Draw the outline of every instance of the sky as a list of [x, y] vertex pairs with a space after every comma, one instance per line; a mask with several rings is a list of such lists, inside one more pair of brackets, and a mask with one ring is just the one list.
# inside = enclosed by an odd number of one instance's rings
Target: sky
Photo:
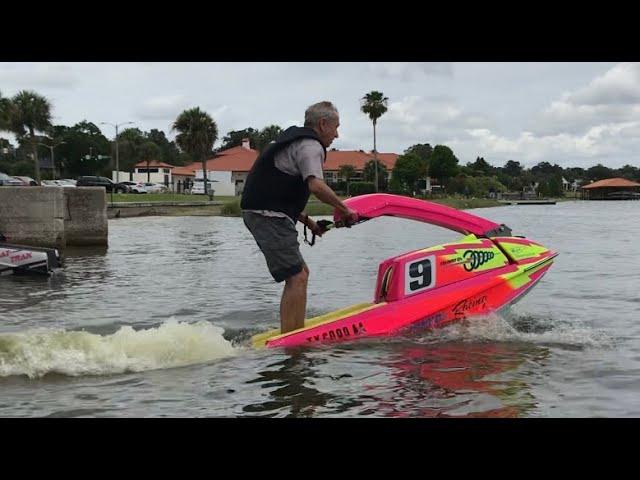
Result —
[[[388, 111], [377, 122], [377, 151], [399, 153], [416, 143], [443, 144], [449, 146], [462, 164], [474, 161], [478, 155], [496, 167], [514, 159], [528, 168], [544, 160], [565, 167], [589, 167], [598, 163], [614, 168], [629, 164], [640, 167], [640, 158], [636, 154], [640, 145], [640, 63], [487, 63], [370, 63], [342, 62], [132, 63], [6, 63], [0, 63], [0, 91], [5, 98], [25, 89], [35, 91], [52, 101], [54, 124], [72, 125], [83, 120], [94, 122], [109, 139], [114, 137], [114, 128], [99, 122], [122, 123], [130, 121], [143, 131], [162, 129], [170, 140], [176, 137], [170, 125], [183, 110], [197, 106], [209, 113], [218, 124], [219, 138], [217, 148], [226, 132], [251, 127], [260, 129], [273, 123], [285, 127], [303, 124], [305, 108], [321, 100], [333, 101], [340, 113], [339, 137], [331, 147], [342, 150], [371, 150], [373, 146], [373, 128], [370, 119], [360, 111], [360, 99], [371, 90], [381, 91], [388, 99]], [[4, 132], [0, 136], [13, 138]]]

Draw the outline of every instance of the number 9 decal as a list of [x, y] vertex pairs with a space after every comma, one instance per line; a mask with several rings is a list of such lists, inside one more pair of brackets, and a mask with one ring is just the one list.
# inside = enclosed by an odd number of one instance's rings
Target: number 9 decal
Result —
[[431, 288], [435, 285], [435, 256], [431, 256], [413, 260], [405, 264], [405, 295], [410, 295]]

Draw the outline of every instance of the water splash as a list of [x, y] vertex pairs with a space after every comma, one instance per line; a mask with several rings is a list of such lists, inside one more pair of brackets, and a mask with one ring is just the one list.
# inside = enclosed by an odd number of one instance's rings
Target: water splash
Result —
[[520, 342], [574, 349], [593, 348], [611, 348], [615, 347], [615, 341], [606, 332], [598, 330], [577, 322], [527, 314], [519, 314], [512, 312], [501, 315], [494, 313], [489, 315], [472, 317], [437, 330], [429, 331], [421, 340], [428, 342], [456, 341], [473, 342]]
[[15, 375], [25, 375], [31, 378], [41, 377], [48, 373], [57, 373], [71, 376], [92, 375], [105, 375], [177, 367], [206, 362], [235, 354], [237, 350], [222, 335], [223, 329], [203, 321], [191, 324], [170, 319], [157, 327], [137, 331], [129, 326], [124, 326], [111, 335], [101, 335], [80, 331], [70, 331], [50, 329], [37, 329], [15, 333], [0, 334], [0, 377]]

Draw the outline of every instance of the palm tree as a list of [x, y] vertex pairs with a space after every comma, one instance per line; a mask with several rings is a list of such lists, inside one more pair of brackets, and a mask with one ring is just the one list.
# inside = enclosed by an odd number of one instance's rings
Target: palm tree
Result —
[[2, 98], [2, 93], [0, 90], [0, 131], [4, 130], [8, 131], [10, 127], [9, 116], [9, 112], [11, 105], [11, 101], [7, 98]]
[[339, 176], [343, 178], [346, 182], [347, 188], [347, 196], [349, 196], [349, 179], [355, 175], [355, 167], [351, 165], [347, 164], [343, 164], [345, 165], [340, 165], [338, 170]]
[[378, 180], [376, 134], [376, 129], [377, 119], [381, 117], [387, 110], [388, 97], [384, 97], [383, 92], [371, 91], [364, 96], [361, 100], [362, 104], [361, 111], [369, 116], [373, 123], [374, 141], [374, 158], [376, 162], [375, 175], [375, 191], [378, 192]]
[[207, 185], [206, 158], [211, 154], [214, 144], [218, 136], [218, 131], [216, 123], [206, 112], [200, 110], [198, 106], [189, 110], [183, 111], [178, 117], [172, 126], [172, 130], [176, 130], [179, 132], [176, 136], [176, 142], [179, 147], [197, 161], [199, 159], [202, 163], [203, 176], [205, 193], [208, 194]]
[[148, 141], [141, 145], [139, 150], [139, 154], [142, 161], [146, 162], [147, 176], [147, 182], [150, 183], [150, 162], [159, 158], [161, 154], [160, 148], [154, 142]]
[[31, 147], [35, 168], [35, 180], [40, 184], [40, 171], [37, 151], [38, 137], [36, 137], [36, 131], [45, 132], [51, 128], [51, 104], [46, 98], [32, 91], [22, 90], [11, 99], [11, 105], [9, 117], [9, 128], [19, 139], [26, 138]]
[[259, 134], [258, 137], [259, 140], [257, 146], [257, 150], [261, 152], [267, 146], [279, 136], [282, 132], [282, 128], [277, 125], [271, 125], [262, 129]]

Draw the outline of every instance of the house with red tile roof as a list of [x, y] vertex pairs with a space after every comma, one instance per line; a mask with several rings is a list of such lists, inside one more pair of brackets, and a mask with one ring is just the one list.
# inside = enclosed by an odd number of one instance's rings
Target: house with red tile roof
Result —
[[[148, 168], [146, 162], [140, 162], [134, 165], [134, 173], [121, 171], [119, 173], [115, 171], [112, 172], [112, 180], [125, 181], [147, 182], [147, 177], [152, 182], [162, 184], [169, 186], [173, 183], [172, 171], [175, 167], [169, 164], [155, 160], [149, 162]], [[147, 167], [149, 171], [149, 176], [147, 174]]]
[[[234, 185], [237, 196], [241, 193], [247, 176], [259, 154], [257, 150], [250, 148], [249, 139], [244, 139], [243, 144], [217, 153], [213, 158], [207, 160], [206, 167], [208, 172], [224, 172], [229, 173], [227, 181]], [[323, 168], [324, 178], [327, 183], [336, 183], [339, 179], [339, 168], [343, 165], [352, 165], [356, 172], [354, 179], [361, 178], [364, 167], [368, 161], [373, 159], [373, 153], [361, 151], [344, 151], [333, 149], [327, 152], [327, 157]], [[394, 153], [378, 153], [378, 160], [384, 164], [390, 174], [399, 155]], [[183, 168], [199, 172], [202, 170], [201, 162], [195, 162]], [[209, 178], [215, 178], [222, 183], [223, 179], [215, 174], [209, 174]], [[216, 190], [223, 185], [219, 184], [214, 186]]]
[[[259, 154], [257, 150], [251, 148], [248, 139], [244, 139], [242, 145], [218, 152], [213, 157], [206, 161], [206, 167], [209, 180], [214, 181], [214, 189], [217, 195], [237, 195], [241, 194], [248, 174]], [[342, 180], [339, 176], [339, 168], [344, 165], [352, 165], [355, 170], [354, 180], [361, 179], [365, 164], [374, 158], [373, 153], [360, 150], [342, 150], [332, 149], [327, 152], [327, 158], [323, 166], [324, 180], [330, 184]], [[195, 178], [202, 177], [202, 162], [196, 162], [183, 166], [175, 166], [153, 160], [149, 165], [152, 182], [165, 183], [165, 177], [169, 185], [188, 180], [192, 182]], [[394, 153], [377, 153], [378, 160], [391, 172], [399, 155]], [[146, 181], [147, 162], [139, 162], [135, 167], [134, 180]]]

